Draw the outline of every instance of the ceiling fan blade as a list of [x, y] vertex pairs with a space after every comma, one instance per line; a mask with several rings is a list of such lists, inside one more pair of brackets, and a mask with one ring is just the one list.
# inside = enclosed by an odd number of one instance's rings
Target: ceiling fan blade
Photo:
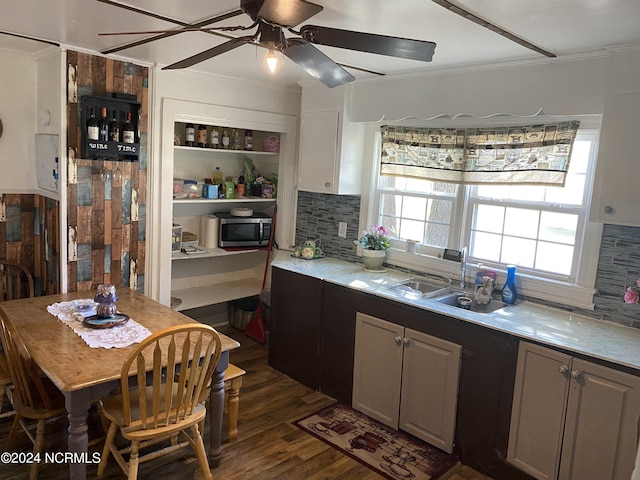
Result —
[[500, 35], [520, 45], [544, 55], [548, 57], [555, 58], [555, 54], [549, 51], [535, 45], [489, 22], [454, 4], [447, 0], [432, 0], [437, 4], [467, 19]]
[[4, 31], [0, 31], [0, 34], [14, 37], [24, 39], [31, 40], [42, 43], [58, 47], [60, 47], [59, 43], [47, 40], [34, 37], [27, 36], [20, 34]]
[[[118, 3], [111, 0], [99, 0], [97, 1], [149, 16], [185, 27], [185, 29], [168, 30], [163, 33], [115, 47], [100, 52], [105, 55], [148, 43], [182, 33], [188, 29], [194, 29], [207, 26], [245, 13], [240, 9], [236, 10], [191, 24], [159, 15], [136, 8], [131, 6]], [[207, 32], [212, 34], [229, 38], [229, 36], [220, 34], [217, 32]]]
[[436, 45], [433, 42], [351, 31], [312, 25], [306, 25], [301, 28], [300, 35], [309, 42], [317, 44], [358, 51], [428, 62], [432, 60]]
[[253, 10], [259, 2], [261, 5], [256, 16], [283, 27], [292, 27], [300, 24], [323, 10], [323, 6], [304, 0], [243, 0], [242, 4], [252, 4]]
[[300, 66], [312, 76], [320, 81], [326, 86], [331, 88], [345, 84], [355, 80], [356, 78], [312, 45], [302, 39], [293, 38], [288, 40], [287, 45], [283, 50], [283, 54], [289, 58]]
[[254, 42], [254, 36], [248, 36], [246, 37], [240, 37], [233, 39], [209, 49], [170, 65], [163, 67], [162, 70], [169, 70], [186, 68], [232, 50], [244, 44]]

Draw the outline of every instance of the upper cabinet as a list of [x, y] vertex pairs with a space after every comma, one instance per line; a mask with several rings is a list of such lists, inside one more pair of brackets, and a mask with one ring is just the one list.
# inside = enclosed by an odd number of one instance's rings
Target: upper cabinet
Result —
[[608, 97], [605, 104], [590, 215], [590, 220], [604, 223], [635, 226], [640, 226], [640, 210], [636, 208], [634, 200], [637, 196], [637, 179], [640, 175], [640, 164], [637, 151], [637, 140], [640, 136], [640, 123], [637, 118], [640, 114], [640, 93], [613, 95]]
[[349, 122], [347, 108], [349, 91], [342, 86], [334, 89], [321, 91], [311, 88], [303, 92], [300, 145], [298, 189], [304, 191], [337, 194], [360, 194], [365, 131], [364, 125]]

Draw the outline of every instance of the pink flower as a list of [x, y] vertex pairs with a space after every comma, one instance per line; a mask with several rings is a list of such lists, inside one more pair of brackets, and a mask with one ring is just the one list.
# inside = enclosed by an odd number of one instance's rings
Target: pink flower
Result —
[[628, 287], [624, 295], [624, 299], [625, 303], [630, 304], [638, 304], [640, 296], [639, 298], [638, 292], [631, 287]]

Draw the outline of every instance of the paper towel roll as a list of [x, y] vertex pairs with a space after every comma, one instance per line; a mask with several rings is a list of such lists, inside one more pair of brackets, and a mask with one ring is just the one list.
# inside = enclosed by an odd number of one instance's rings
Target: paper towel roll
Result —
[[205, 218], [205, 229], [204, 227], [205, 244], [204, 244], [206, 248], [216, 248], [218, 245], [218, 239], [219, 219], [214, 215], [207, 215]]
[[206, 222], [207, 216], [205, 215], [201, 215], [200, 217], [199, 238], [199, 244], [201, 247], [205, 247], [206, 243]]

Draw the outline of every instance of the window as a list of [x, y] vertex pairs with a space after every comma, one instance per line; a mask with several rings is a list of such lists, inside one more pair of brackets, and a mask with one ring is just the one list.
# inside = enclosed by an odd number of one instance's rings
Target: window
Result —
[[507, 264], [516, 264], [519, 272], [538, 278], [576, 283], [587, 221], [591, 179], [595, 158], [598, 131], [581, 129], [576, 137], [565, 187], [476, 185], [465, 186], [404, 177], [378, 176], [374, 200], [379, 222], [390, 230], [394, 236], [393, 247], [404, 249], [406, 240], [419, 240], [423, 246], [421, 253], [433, 254], [445, 248], [459, 248], [465, 244], [469, 249], [468, 260], [472, 263], [481, 263], [491, 268], [505, 269]]

